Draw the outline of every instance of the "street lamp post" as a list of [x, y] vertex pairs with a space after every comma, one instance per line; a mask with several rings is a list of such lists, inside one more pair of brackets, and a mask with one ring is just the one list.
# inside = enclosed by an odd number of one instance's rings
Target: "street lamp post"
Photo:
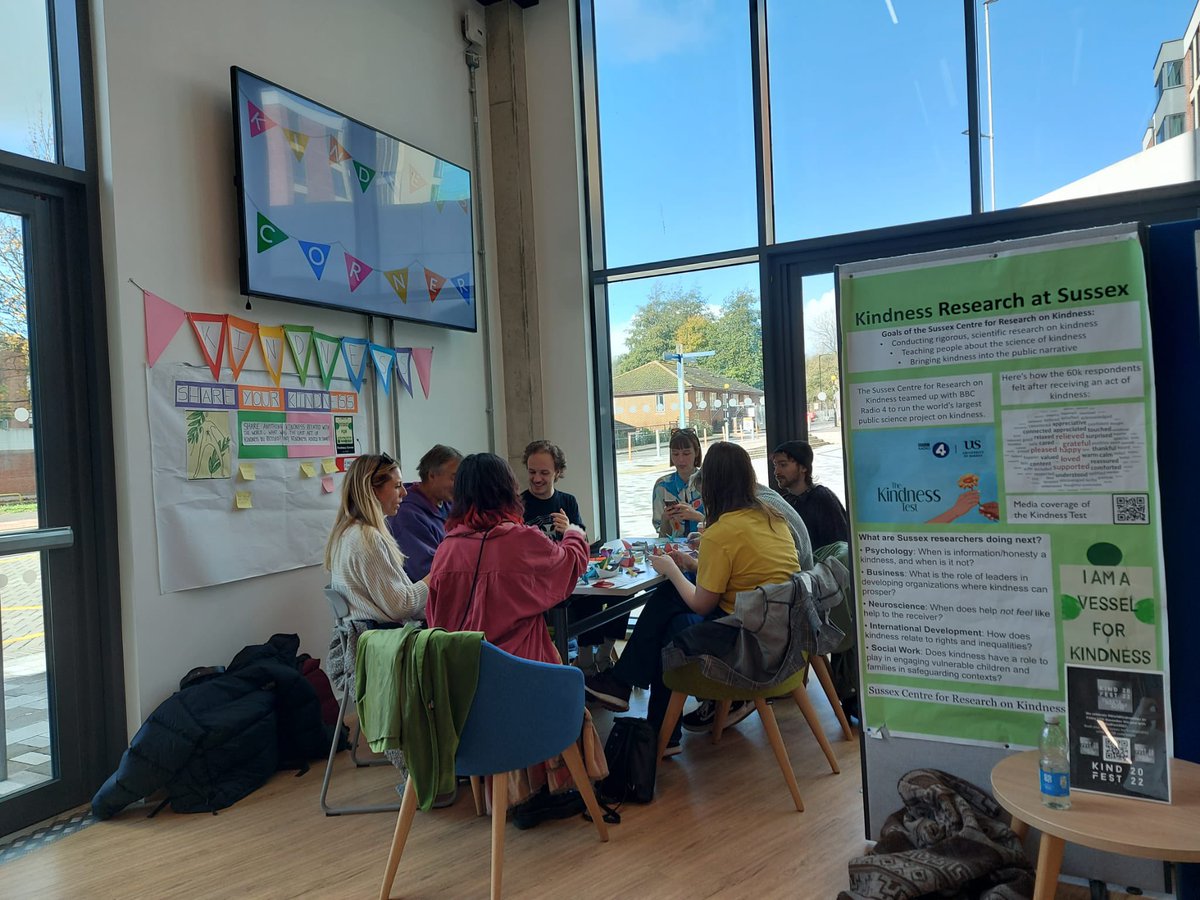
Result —
[[696, 351], [684, 353], [681, 343], [677, 343], [675, 353], [663, 353], [663, 359], [667, 361], [675, 361], [677, 365], [677, 382], [679, 413], [678, 424], [680, 428], [686, 427], [686, 400], [684, 376], [684, 362], [715, 355], [715, 351]]
[[995, 184], [995, 158], [992, 89], [992, 79], [990, 41], [990, 6], [999, 0], [984, 0], [983, 4], [985, 25], [985, 45], [988, 115], [989, 163], [991, 210], [995, 211], [996, 207]]

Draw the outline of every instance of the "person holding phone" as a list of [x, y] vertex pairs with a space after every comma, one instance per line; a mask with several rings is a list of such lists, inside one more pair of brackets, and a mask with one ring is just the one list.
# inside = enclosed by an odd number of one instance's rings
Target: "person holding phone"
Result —
[[704, 520], [702, 499], [699, 492], [690, 485], [691, 476], [701, 468], [702, 450], [697, 434], [692, 428], [672, 429], [669, 445], [670, 457], [675, 470], [657, 479], [652, 490], [652, 519], [655, 532], [662, 537], [684, 537], [697, 531], [699, 526]]

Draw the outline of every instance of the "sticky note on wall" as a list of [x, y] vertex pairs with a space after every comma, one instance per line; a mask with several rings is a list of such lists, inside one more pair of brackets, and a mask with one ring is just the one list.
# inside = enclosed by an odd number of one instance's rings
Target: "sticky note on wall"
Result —
[[304, 462], [300, 464], [300, 470], [303, 478], [311, 478], [315, 476], [316, 471], [314, 464], [310, 462]]
[[249, 491], [237, 491], [235, 495], [235, 507], [240, 510], [252, 508], [252, 493]]
[[240, 462], [238, 468], [241, 479], [245, 481], [252, 481], [256, 479], [255, 463], [249, 462]]
[[338, 471], [337, 465], [335, 460], [331, 458], [321, 460], [322, 470], [326, 475], [330, 475]]
[[326, 475], [321, 478], [322, 488], [325, 493], [333, 493], [335, 489], [334, 480], [331, 475]]

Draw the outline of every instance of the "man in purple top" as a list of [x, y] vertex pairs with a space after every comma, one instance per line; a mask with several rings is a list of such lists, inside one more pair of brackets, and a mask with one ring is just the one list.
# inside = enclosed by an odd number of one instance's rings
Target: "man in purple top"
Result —
[[419, 481], [404, 485], [409, 492], [388, 524], [405, 560], [404, 568], [409, 577], [415, 582], [426, 577], [430, 570], [434, 554], [445, 535], [445, 522], [453, 496], [453, 486], [461, 455], [456, 449], [439, 444], [428, 450], [418, 463]]

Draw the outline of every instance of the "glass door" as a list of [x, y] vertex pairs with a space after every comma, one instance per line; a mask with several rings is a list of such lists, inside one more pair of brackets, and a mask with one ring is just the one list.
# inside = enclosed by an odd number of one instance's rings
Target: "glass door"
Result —
[[79, 424], [87, 420], [86, 364], [78, 350], [81, 313], [69, 307], [72, 298], [67, 199], [0, 186], [0, 672], [0, 732], [4, 739], [0, 760], [0, 835], [45, 818], [85, 800], [102, 766], [107, 741], [102, 709], [105, 705], [96, 636], [97, 611], [103, 608], [95, 579], [97, 564], [79, 535], [89, 533], [91, 468], [88, 462], [89, 435]]

